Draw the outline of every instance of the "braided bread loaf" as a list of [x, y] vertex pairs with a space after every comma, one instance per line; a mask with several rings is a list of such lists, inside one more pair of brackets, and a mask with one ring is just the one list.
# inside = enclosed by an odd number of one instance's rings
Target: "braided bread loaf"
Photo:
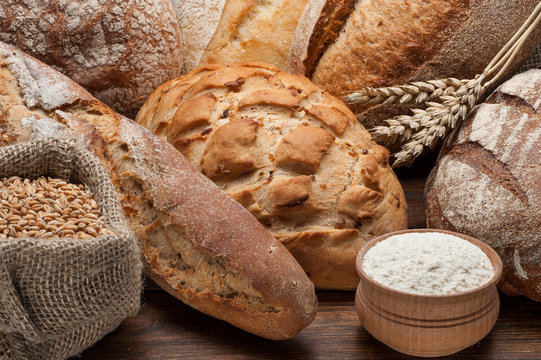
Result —
[[407, 227], [406, 204], [402, 188], [388, 164], [389, 152], [371, 141], [369, 133], [357, 123], [351, 111], [339, 100], [327, 94], [304, 77], [288, 74], [272, 66], [261, 63], [243, 63], [230, 66], [210, 65], [202, 67], [160, 86], [149, 98], [137, 116], [137, 121], [168, 141], [185, 155], [193, 165], [249, 210], [277, 238], [284, 243], [318, 288], [354, 289], [358, 281], [354, 265], [355, 256], [365, 242], [374, 236]]

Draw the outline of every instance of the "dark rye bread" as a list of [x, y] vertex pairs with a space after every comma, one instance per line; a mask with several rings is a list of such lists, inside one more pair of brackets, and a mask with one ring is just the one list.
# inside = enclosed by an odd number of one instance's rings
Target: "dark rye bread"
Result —
[[444, 146], [437, 163], [429, 178], [425, 188], [427, 223], [428, 227], [456, 231], [473, 236], [488, 243], [501, 255], [504, 266], [504, 273], [500, 287], [506, 292], [516, 294], [520, 293], [541, 302], [541, 114], [541, 70], [536, 69], [516, 76], [502, 85], [465, 122], [455, 138]]
[[[311, 0], [306, 7], [298, 25], [292, 44], [290, 61], [292, 71], [307, 76], [315, 83], [335, 96], [340, 97], [363, 86], [381, 87], [402, 84], [410, 81], [431, 80], [446, 77], [470, 79], [481, 72], [531, 13], [539, 1], [533, 0], [435, 0], [427, 1], [415, 0], [361, 1]], [[382, 121], [407, 110], [405, 106], [368, 106], [353, 105], [349, 106], [362, 124], [369, 128], [378, 125], [382, 125]], [[506, 73], [511, 74], [532, 52], [541, 39], [541, 27], [538, 26]]]
[[137, 235], [149, 276], [167, 291], [192, 307], [253, 333], [271, 339], [285, 339], [293, 336], [314, 319], [317, 305], [314, 288], [303, 270], [283, 246], [277, 241], [241, 206], [223, 193], [217, 186], [193, 168], [183, 156], [171, 146], [132, 121], [116, 113], [95, 99], [82, 88], [44, 64], [7, 45], [0, 43], [0, 146], [45, 137], [73, 138], [100, 158], [119, 190], [124, 212], [132, 229]]

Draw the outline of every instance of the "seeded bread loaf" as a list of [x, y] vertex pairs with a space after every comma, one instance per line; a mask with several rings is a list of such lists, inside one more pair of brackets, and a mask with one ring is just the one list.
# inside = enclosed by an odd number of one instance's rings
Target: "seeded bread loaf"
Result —
[[182, 64], [181, 40], [176, 18], [169, 0], [108, 0], [98, 1], [76, 0], [66, 1], [52, 0], [29, 1], [25, 0], [1, 0], [0, 5], [0, 40], [14, 45], [60, 71], [84, 87], [96, 97], [117, 111], [133, 118], [148, 95], [160, 84], [179, 75]]
[[[291, 47], [291, 70], [296, 73], [303, 74], [334, 96], [340, 97], [363, 86], [381, 87], [402, 84], [410, 81], [429, 80], [450, 77], [462, 79], [472, 79], [476, 74], [480, 74], [498, 52], [521, 26], [538, 3], [538, 0], [480, 0], [476, 1], [454, 0], [390, 0], [384, 1], [366, 0], [362, 1], [310, 0], [301, 16]], [[350, 108], [367, 128], [383, 124], [383, 120], [408, 110], [403, 106], [388, 105], [372, 107], [354, 105]], [[541, 39], [541, 27], [538, 26], [519, 53], [506, 74], [511, 75], [523, 61], [527, 59]]]
[[308, 0], [226, 0], [221, 17], [213, 37], [208, 44], [200, 62], [201, 65], [209, 63], [216, 64], [228, 64], [241, 61], [262, 61], [276, 65], [285, 71], [289, 71], [289, 51], [298, 21]]
[[536, 69], [516, 76], [505, 83], [486, 100], [463, 125], [455, 139], [444, 147], [436, 167], [431, 173], [425, 189], [427, 220], [428, 227], [458, 231], [475, 237], [488, 243], [500, 254], [504, 265], [502, 288], [505, 292], [520, 293], [541, 302], [541, 114], [541, 70]]
[[171, 294], [197, 309], [255, 334], [272, 339], [285, 339], [293, 336], [314, 319], [317, 305], [314, 288], [300, 266], [282, 245], [277, 241], [240, 205], [228, 197], [215, 185], [192, 167], [182, 155], [171, 146], [132, 121], [115, 113], [70, 80], [43, 64], [10, 46], [0, 43], [0, 146], [42, 137], [74, 138], [100, 158], [106, 168], [110, 170], [113, 181], [120, 193], [123, 209], [130, 226], [137, 236], [150, 277]]
[[407, 214], [404, 193], [388, 162], [388, 150], [371, 141], [369, 134], [355, 119], [352, 113], [342, 102], [326, 93], [305, 78], [286, 73], [271, 65], [251, 62], [227, 66], [209, 65], [198, 68], [186, 75], [162, 85], [151, 95], [137, 116], [137, 121], [171, 143], [198, 169], [232, 197], [243, 205], [283, 243], [301, 264], [317, 288], [354, 289], [358, 282], [354, 264], [357, 252], [372, 237], [392, 231], [407, 228]]

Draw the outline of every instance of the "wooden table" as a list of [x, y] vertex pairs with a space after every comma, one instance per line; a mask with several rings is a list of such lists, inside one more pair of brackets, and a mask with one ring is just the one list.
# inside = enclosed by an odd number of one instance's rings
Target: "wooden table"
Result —
[[[291, 340], [277, 342], [263, 339], [240, 330], [226, 323], [200, 313], [187, 306], [150, 283], [146, 287], [140, 312], [136, 317], [125, 320], [119, 328], [82, 354], [81, 359], [85, 360], [98, 359], [102, 360], [109, 359], [414, 359], [409, 356], [399, 354], [371, 337], [360, 325], [354, 306], [354, 292], [318, 291], [319, 310], [314, 322]], [[479, 343], [457, 354], [441, 359], [541, 359], [541, 304], [522, 297], [509, 297], [501, 294], [501, 308], [499, 318], [493, 331]], [[409, 228], [425, 227], [423, 188], [428, 171], [434, 159], [430, 158], [413, 168], [402, 170], [398, 173], [405, 190], [409, 208]]]

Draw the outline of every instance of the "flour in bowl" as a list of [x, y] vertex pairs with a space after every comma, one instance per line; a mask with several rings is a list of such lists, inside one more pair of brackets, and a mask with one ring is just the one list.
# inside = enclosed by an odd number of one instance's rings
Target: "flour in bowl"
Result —
[[461, 293], [477, 288], [490, 281], [494, 274], [494, 269], [487, 255], [477, 246], [456, 236], [435, 232], [421, 232], [417, 233], [408, 233], [392, 236], [378, 243], [367, 251], [363, 259], [362, 266], [363, 271], [376, 282], [399, 291], [417, 294], [430, 295], [447, 295]]

